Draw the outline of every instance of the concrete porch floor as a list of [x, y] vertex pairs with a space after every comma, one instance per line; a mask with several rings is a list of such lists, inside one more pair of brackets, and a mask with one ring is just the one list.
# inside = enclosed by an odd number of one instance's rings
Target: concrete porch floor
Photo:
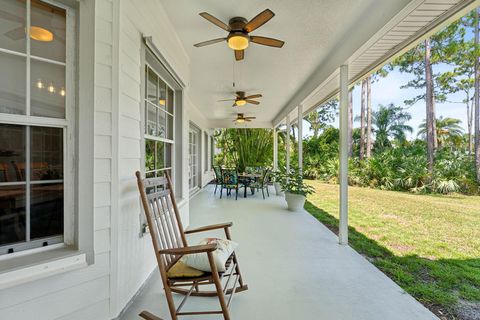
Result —
[[[235, 201], [234, 195], [221, 199], [213, 194], [213, 188], [209, 186], [193, 198], [190, 204], [191, 227], [230, 221], [233, 221], [232, 238], [241, 244], [237, 250], [241, 269], [249, 290], [235, 295], [231, 309], [231, 318], [240, 320], [269, 319], [388, 320], [427, 320], [439, 319], [355, 251], [347, 246], [340, 246], [336, 236], [307, 212], [294, 213], [287, 211], [284, 199], [275, 195], [272, 187], [270, 197], [263, 201], [260, 193], [246, 198], [240, 197]], [[143, 310], [147, 310], [165, 319], [170, 319], [162, 286], [158, 272], [154, 272], [149, 282], [120, 319], [139, 319], [138, 313]], [[218, 299], [191, 297], [182, 310], [220, 310]], [[223, 319], [223, 317], [210, 316], [180, 317], [180, 319]], [[190, 236], [189, 241], [193, 246], [201, 237]], [[222, 236], [221, 232], [204, 233], [204, 236]], [[177, 305], [183, 296], [176, 295]]]

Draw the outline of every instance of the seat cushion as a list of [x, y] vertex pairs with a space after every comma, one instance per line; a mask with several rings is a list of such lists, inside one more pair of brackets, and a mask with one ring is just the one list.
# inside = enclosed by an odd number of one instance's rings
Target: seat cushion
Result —
[[[235, 242], [230, 240], [214, 238], [204, 238], [198, 245], [217, 244], [217, 249], [212, 252], [215, 264], [218, 271], [221, 272], [227, 271], [225, 269], [225, 265], [227, 261], [234, 251], [239, 244]], [[180, 260], [190, 267], [207, 272], [211, 272], [211, 269], [207, 253], [197, 253], [183, 256]]]
[[168, 270], [167, 275], [168, 278], [186, 278], [199, 277], [205, 275], [205, 272], [191, 267], [187, 265], [180, 260], [179, 260]]

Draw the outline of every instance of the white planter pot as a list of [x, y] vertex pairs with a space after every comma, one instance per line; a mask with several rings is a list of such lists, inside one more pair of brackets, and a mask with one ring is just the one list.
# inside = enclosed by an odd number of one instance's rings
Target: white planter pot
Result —
[[275, 182], [273, 183], [276, 193], [277, 196], [283, 196], [284, 194], [281, 189], [281, 187], [279, 183], [277, 182]]
[[306, 199], [306, 197], [302, 195], [285, 192], [285, 199], [287, 203], [288, 209], [288, 210], [293, 211], [300, 211], [303, 209]]

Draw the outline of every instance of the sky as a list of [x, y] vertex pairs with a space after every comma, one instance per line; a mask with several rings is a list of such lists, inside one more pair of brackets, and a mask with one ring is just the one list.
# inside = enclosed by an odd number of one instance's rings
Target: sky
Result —
[[[422, 93], [422, 90], [410, 89], [402, 89], [401, 86], [407, 83], [414, 76], [406, 73], [401, 73], [396, 69], [391, 72], [385, 78], [381, 78], [376, 82], [372, 84], [371, 92], [372, 96], [372, 109], [377, 110], [380, 105], [387, 105], [391, 103], [402, 107], [411, 114], [412, 118], [407, 124], [413, 128], [413, 133], [407, 138], [416, 138], [419, 126], [425, 118], [425, 101], [420, 101], [411, 106], [405, 105], [404, 101], [412, 98]], [[436, 103], [437, 119], [441, 116], [459, 119], [462, 121], [461, 125], [467, 132], [467, 125], [466, 106], [462, 103], [452, 103], [455, 102], [462, 102], [465, 96], [460, 93], [448, 95], [448, 102], [442, 103]], [[361, 104], [361, 86], [357, 85], [353, 91], [353, 111], [354, 117], [360, 114]], [[304, 136], [311, 136], [312, 132], [310, 131], [308, 122], [304, 121]], [[444, 66], [434, 66], [434, 73], [445, 71], [450, 67]], [[338, 117], [330, 124], [338, 128]], [[359, 127], [360, 122], [354, 122], [354, 128]]]
[[[414, 78], [412, 74], [402, 73], [396, 68], [384, 78], [380, 78], [377, 82], [373, 83], [371, 88], [372, 100], [372, 110], [378, 110], [379, 105], [387, 105], [391, 103], [402, 107], [411, 114], [412, 118], [407, 124], [413, 128], [413, 134], [407, 134], [408, 139], [417, 137], [418, 127], [423, 122], [426, 117], [425, 101], [420, 101], [411, 106], [405, 105], [404, 101], [423, 93], [421, 92], [425, 90], [407, 89], [402, 89], [401, 86], [406, 84], [410, 80]], [[440, 116], [460, 119], [465, 133], [467, 132], [467, 122], [466, 105], [462, 102], [465, 98], [464, 94], [458, 92], [447, 97], [448, 102], [442, 103], [436, 103], [436, 117], [439, 118]], [[357, 85], [353, 91], [353, 117], [360, 115], [361, 103], [361, 85]], [[432, 65], [433, 74], [453, 69], [452, 67], [444, 64]], [[314, 135], [310, 129], [308, 122], [303, 121], [303, 137]], [[469, 41], [474, 37], [473, 28], [466, 28], [465, 40]], [[338, 128], [338, 117], [330, 124]], [[354, 129], [360, 126], [360, 122], [354, 122]]]

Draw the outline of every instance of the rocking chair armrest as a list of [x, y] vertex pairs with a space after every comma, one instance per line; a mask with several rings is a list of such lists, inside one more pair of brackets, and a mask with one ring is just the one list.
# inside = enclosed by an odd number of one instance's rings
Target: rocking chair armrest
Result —
[[160, 254], [179, 255], [183, 256], [184, 255], [200, 253], [204, 253], [211, 252], [215, 251], [217, 248], [217, 244], [205, 244], [207, 245], [202, 245], [190, 246], [178, 248], [164, 249], [159, 251]]
[[227, 222], [229, 223], [223, 223], [211, 225], [204, 226], [189, 230], [184, 231], [185, 234], [189, 234], [202, 232], [219, 229], [225, 229], [231, 227], [232, 227], [233, 223], [231, 222]]

